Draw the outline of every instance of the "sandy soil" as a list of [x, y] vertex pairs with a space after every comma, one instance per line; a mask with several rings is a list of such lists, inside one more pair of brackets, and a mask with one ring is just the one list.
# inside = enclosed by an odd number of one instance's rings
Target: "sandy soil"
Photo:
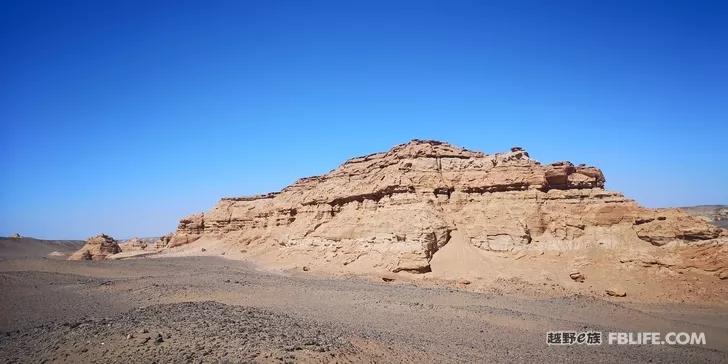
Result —
[[23, 238], [0, 237], [0, 260], [7, 259], [32, 258], [65, 259], [73, 253], [82, 247], [84, 242], [80, 240], [46, 240], [22, 237]]
[[[160, 251], [135, 251], [113, 255], [110, 259], [123, 259], [142, 255], [153, 258], [214, 257], [244, 261], [278, 271], [301, 271], [305, 266], [310, 274], [343, 277], [371, 277], [375, 279], [387, 277], [420, 285], [437, 287], [458, 285], [459, 281], [468, 283], [458, 288], [484, 293], [514, 294], [538, 298], [555, 298], [574, 295], [590, 296], [621, 303], [625, 301], [658, 304], [671, 303], [728, 307], [728, 280], [696, 269], [673, 269], [651, 262], [657, 258], [638, 249], [606, 249], [599, 247], [562, 251], [535, 251], [489, 252], [473, 247], [454, 231], [449, 243], [436, 253], [430, 263], [432, 272], [415, 274], [404, 271], [393, 273], [384, 267], [372, 268], [376, 263], [360, 256], [354, 263], [344, 264], [339, 261], [328, 261], [332, 257], [313, 252], [271, 248], [267, 245], [241, 247], [238, 243], [205, 237], [188, 244]], [[606, 290], [620, 290], [626, 293], [626, 298], [612, 299], [607, 297]], [[577, 271], [584, 277], [582, 281], [574, 280], [569, 273]], [[669, 256], [681, 253], [665, 249], [662, 253]], [[345, 253], [335, 259], [346, 259]], [[712, 254], [722, 254], [717, 250]]]
[[[392, 282], [361, 278], [326, 278], [306, 272], [268, 272], [244, 262], [210, 257], [187, 257], [93, 262], [78, 262], [41, 259], [7, 259], [0, 262], [0, 362], [419, 362], [564, 362], [570, 360], [608, 362], [726, 362], [728, 358], [728, 309], [721, 306], [633, 303], [576, 295], [537, 299], [506, 287], [522, 283], [503, 281], [503, 292], [470, 292], [459, 288], [396, 280]], [[693, 346], [643, 345], [616, 345], [555, 347], [546, 345], [546, 333], [551, 330], [646, 331], [667, 333], [671, 331], [706, 332], [707, 345]]]

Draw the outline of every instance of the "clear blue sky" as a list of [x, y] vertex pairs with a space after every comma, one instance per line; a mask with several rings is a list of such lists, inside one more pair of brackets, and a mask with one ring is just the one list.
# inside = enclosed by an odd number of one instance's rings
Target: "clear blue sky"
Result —
[[0, 211], [0, 236], [14, 233], [47, 238], [83, 238], [102, 231], [119, 238], [159, 235], [173, 230], [181, 216], [211, 208], [220, 197], [275, 191], [303, 176], [325, 173], [349, 157], [383, 150], [413, 138], [439, 139], [473, 149], [496, 153], [518, 144], [544, 163], [566, 159], [603, 168], [609, 187], [652, 207], [699, 204], [728, 203], [728, 151], [728, 14], [726, 2], [672, 1], [436, 1], [311, 1], [4, 1], [0, 2]]

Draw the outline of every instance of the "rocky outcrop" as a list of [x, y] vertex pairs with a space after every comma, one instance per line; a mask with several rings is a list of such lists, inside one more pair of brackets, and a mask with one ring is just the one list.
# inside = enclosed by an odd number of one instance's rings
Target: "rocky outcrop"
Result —
[[154, 248], [157, 249], [162, 249], [168, 247], [169, 247], [170, 241], [172, 240], [173, 234], [168, 234], [158, 238], [154, 243]]
[[69, 260], [104, 260], [108, 256], [119, 253], [122, 251], [116, 240], [109, 236], [104, 234], [101, 234], [88, 239], [83, 247], [69, 257]]
[[[545, 165], [533, 160], [525, 150], [516, 146], [509, 152], [490, 155], [457, 147], [438, 141], [413, 140], [388, 151], [350, 159], [341, 166], [322, 176], [303, 178], [279, 192], [266, 195], [223, 199], [210, 211], [183, 219], [166, 247], [182, 246], [201, 239], [218, 240], [243, 252], [257, 254], [274, 251], [289, 257], [298, 257], [309, 266], [332, 265], [354, 269], [377, 269], [391, 271], [429, 272], [432, 257], [447, 244], [455, 231], [470, 245], [482, 251], [496, 254], [518, 250], [559, 251], [578, 249], [640, 247], [662, 249], [719, 240], [725, 231], [678, 210], [652, 210], [643, 208], [621, 194], [604, 190], [605, 177], [597, 167], [560, 162]], [[726, 267], [723, 260], [717, 263], [721, 272]]]
[[640, 238], [653, 244], [660, 246], [677, 240], [686, 242], [706, 240], [718, 238], [721, 234], [721, 229], [702, 222], [698, 219], [674, 209], [662, 209], [646, 213], [639, 219], [635, 223], [635, 230]]
[[165, 247], [173, 247], [189, 243], [195, 240], [205, 232], [204, 214], [196, 214], [182, 219], [179, 224], [176, 234], [175, 234], [165, 242]]
[[118, 244], [121, 250], [125, 252], [129, 251], [133, 251], [146, 250], [149, 244], [143, 239], [135, 237], [122, 242]]

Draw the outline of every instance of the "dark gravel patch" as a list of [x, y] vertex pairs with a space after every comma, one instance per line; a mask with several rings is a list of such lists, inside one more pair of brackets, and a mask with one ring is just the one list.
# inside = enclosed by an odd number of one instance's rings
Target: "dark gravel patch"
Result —
[[90, 318], [83, 320], [38, 326], [34, 328], [3, 333], [0, 339], [0, 361], [11, 363], [40, 362], [100, 362], [109, 363], [152, 362], [290, 362], [303, 360], [308, 362], [331, 361], [339, 354], [354, 352], [353, 346], [334, 328], [287, 315], [254, 308], [227, 305], [216, 302], [207, 301], [157, 305], [136, 309], [110, 318]]

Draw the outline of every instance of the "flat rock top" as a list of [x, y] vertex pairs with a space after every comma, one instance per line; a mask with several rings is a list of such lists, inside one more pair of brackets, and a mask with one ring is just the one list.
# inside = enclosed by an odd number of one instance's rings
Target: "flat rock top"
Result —
[[443, 142], [432, 140], [423, 140], [415, 139], [410, 142], [398, 145], [386, 152], [375, 153], [369, 155], [350, 159], [345, 163], [354, 163], [383, 158], [396, 159], [418, 158], [429, 157], [437, 157], [444, 158], [448, 157], [455, 158], [477, 158], [486, 156], [485, 153], [472, 151]]
[[224, 198], [223, 201], [242, 202], [271, 199], [279, 202], [286, 201], [292, 204], [344, 203], [369, 196], [402, 192], [460, 190], [466, 192], [490, 192], [533, 189], [543, 190], [560, 189], [602, 188], [605, 180], [600, 169], [583, 165], [575, 166], [569, 162], [560, 162], [545, 166], [535, 160], [521, 147], [513, 147], [509, 152], [490, 154], [470, 150], [439, 141], [415, 139], [407, 143], [397, 145], [388, 151], [352, 158], [325, 175], [302, 178], [281, 191], [260, 195]]

